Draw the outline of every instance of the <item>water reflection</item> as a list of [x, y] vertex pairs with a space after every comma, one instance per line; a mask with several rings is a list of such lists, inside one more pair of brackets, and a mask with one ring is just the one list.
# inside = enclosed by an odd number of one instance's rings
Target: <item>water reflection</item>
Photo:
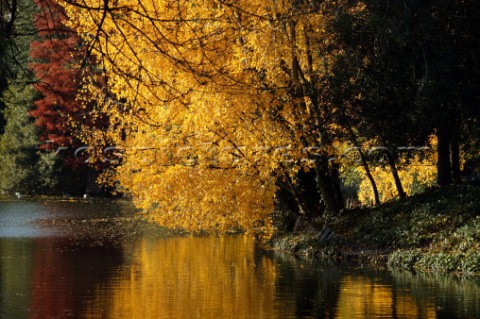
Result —
[[96, 297], [88, 312], [88, 318], [99, 318], [96, 309], [101, 305], [106, 308], [108, 314], [107, 318], [260, 318], [275, 318], [275, 279], [276, 273], [273, 260], [266, 258], [255, 259], [255, 248], [253, 240], [233, 237], [211, 238], [173, 238], [161, 240], [142, 240], [127, 249], [133, 257], [130, 267], [123, 267], [110, 282], [96, 287]]
[[93, 297], [92, 286], [109, 280], [113, 270], [122, 263], [122, 252], [114, 246], [92, 246], [87, 243], [83, 245], [73, 245], [70, 241], [60, 240], [53, 241], [44, 238], [34, 239], [34, 247], [32, 265], [32, 278], [30, 292], [30, 318], [81, 318], [84, 314], [86, 305], [83, 301]]
[[0, 318], [28, 318], [28, 308], [30, 297], [30, 288], [32, 269], [31, 257], [33, 250], [32, 243], [28, 241], [0, 239]]
[[[480, 308], [478, 293], [480, 289], [479, 282], [472, 280], [451, 281], [444, 285], [434, 284], [438, 280], [434, 276], [347, 269], [340, 270], [314, 261], [298, 260], [289, 256], [264, 253], [257, 250], [253, 241], [245, 238], [228, 237], [224, 238], [178, 238], [159, 240], [143, 240], [125, 249], [132, 258], [130, 267], [119, 269], [110, 282], [97, 285], [94, 301], [89, 305], [88, 318], [293, 318], [475, 318]], [[104, 312], [101, 317], [96, 310], [102, 307]], [[465, 287], [465, 281], [471, 283]], [[456, 311], [447, 311], [453, 307]]]
[[346, 276], [342, 281], [341, 292], [337, 307], [337, 315], [341, 318], [361, 318], [368, 314], [368, 318], [426, 318], [430, 319], [437, 318], [435, 306], [433, 300], [426, 300], [422, 305], [417, 305], [409, 291], [395, 289], [388, 285], [380, 283], [375, 283], [375, 279], [355, 276]]
[[81, 245], [73, 244], [68, 240], [62, 239], [52, 240], [44, 237], [21, 241], [13, 239], [0, 239], [1, 255], [0, 263], [1, 279], [2, 284], [0, 293], [1, 299], [0, 318], [82, 318], [85, 311], [84, 300], [93, 297], [91, 288], [100, 282], [108, 281], [111, 274], [111, 270], [121, 264], [123, 257], [120, 250], [114, 247]]
[[[453, 276], [365, 270], [323, 264], [313, 260], [302, 260], [286, 255], [258, 250], [253, 239], [242, 237], [196, 237], [172, 238], [153, 236], [121, 237], [103, 236], [103, 230], [98, 233], [100, 240], [91, 235], [101, 224], [97, 220], [120, 216], [111, 204], [101, 205], [97, 203], [70, 210], [65, 204], [30, 203], [19, 206], [18, 215], [14, 214], [15, 205], [10, 205], [8, 210], [0, 205], [0, 286], [0, 318], [211, 318], [480, 318], [480, 283], [478, 279]], [[28, 235], [5, 236], [20, 226], [32, 228]], [[80, 224], [59, 223], [71, 219], [81, 220]], [[88, 236], [79, 235], [71, 236], [71, 232], [87, 232]]]

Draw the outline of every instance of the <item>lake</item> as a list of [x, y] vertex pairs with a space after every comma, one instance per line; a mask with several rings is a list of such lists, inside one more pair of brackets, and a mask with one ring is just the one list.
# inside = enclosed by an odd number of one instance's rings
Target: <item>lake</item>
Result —
[[327, 264], [314, 259], [295, 258], [289, 255], [260, 249], [252, 238], [241, 236], [214, 236], [196, 237], [174, 236], [137, 218], [134, 210], [128, 202], [100, 199], [45, 199], [32, 200], [0, 200], [0, 318], [14, 319], [31, 318], [176, 318], [394, 318], [480, 318], [480, 282], [479, 278], [436, 274], [416, 274], [405, 271], [375, 270], [354, 265]]

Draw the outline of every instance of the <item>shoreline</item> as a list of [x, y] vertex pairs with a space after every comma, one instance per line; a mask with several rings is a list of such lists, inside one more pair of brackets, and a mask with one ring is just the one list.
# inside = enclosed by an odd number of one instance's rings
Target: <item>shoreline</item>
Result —
[[324, 260], [358, 262], [376, 267], [386, 267], [394, 269], [405, 269], [423, 272], [430, 272], [480, 274], [480, 185], [464, 184], [441, 189], [433, 188], [422, 193], [403, 200], [392, 201], [373, 208], [361, 208], [345, 211], [342, 215], [317, 224], [323, 224], [322, 230], [291, 233], [286, 232], [274, 235], [269, 243], [273, 250], [282, 251], [296, 255], [315, 257]]

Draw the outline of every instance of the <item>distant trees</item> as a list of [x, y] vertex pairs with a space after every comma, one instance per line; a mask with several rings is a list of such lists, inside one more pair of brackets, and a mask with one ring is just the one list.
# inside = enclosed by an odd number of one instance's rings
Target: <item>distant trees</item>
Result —
[[[41, 96], [35, 101], [35, 107], [31, 112], [35, 119], [35, 123], [41, 130], [41, 149], [61, 151], [60, 156], [66, 159], [68, 165], [80, 166], [84, 165], [85, 158], [76, 157], [74, 153], [76, 148], [83, 146], [80, 142], [78, 137], [71, 124], [75, 120], [85, 119], [88, 111], [77, 98], [82, 86], [82, 77], [87, 73], [89, 59], [85, 59], [84, 48], [78, 35], [65, 25], [66, 18], [63, 8], [53, 0], [39, 0], [35, 1], [40, 11], [34, 17], [35, 26], [38, 31], [36, 40], [30, 43], [32, 62], [29, 66], [34, 73], [37, 80], [34, 86]], [[85, 120], [81, 124], [87, 124]]]
[[[13, 58], [11, 54], [12, 44], [12, 37], [14, 29], [13, 27], [17, 16], [17, 0], [8, 1], [6, 0], [2, 0], [0, 3], [0, 65], [2, 66], [0, 69], [0, 95], [8, 86], [7, 82], [10, 75], [11, 77], [10, 66]], [[0, 114], [0, 133], [3, 132], [5, 121], [2, 114]], [[5, 107], [4, 103], [0, 99], [0, 110], [3, 110]]]
[[38, 132], [33, 123], [33, 119], [28, 115], [37, 94], [30, 85], [33, 79], [32, 75], [26, 67], [29, 61], [28, 47], [35, 30], [30, 18], [33, 14], [33, 4], [27, 0], [11, 2], [5, 15], [9, 18], [7, 30], [4, 29], [3, 48], [5, 55], [2, 56], [2, 76], [4, 83], [3, 91], [0, 98], [3, 107], [2, 114], [5, 122], [0, 139], [0, 191], [30, 191], [39, 189], [40, 177], [34, 167], [41, 160], [37, 150], [38, 144]]
[[35, 119], [35, 125], [40, 128], [40, 149], [56, 153], [55, 165], [57, 169], [56, 173], [59, 185], [70, 193], [99, 192], [99, 188], [95, 186], [96, 173], [95, 168], [99, 170], [108, 166], [98, 164], [93, 169], [87, 162], [88, 156], [86, 151], [78, 151], [86, 148], [81, 138], [81, 131], [91, 125], [104, 125], [97, 120], [89, 118], [90, 108], [79, 101], [82, 89], [82, 79], [92, 72], [94, 65], [91, 57], [86, 57], [86, 49], [77, 33], [66, 25], [66, 18], [64, 10], [55, 0], [35, 0], [38, 10], [34, 17], [34, 23], [37, 30], [36, 39], [30, 43], [32, 61], [29, 66], [36, 76], [35, 88], [39, 94], [39, 98], [35, 100], [31, 114]]
[[13, 0], [13, 2], [2, 2], [2, 10], [15, 13], [4, 14], [11, 26], [6, 29], [6, 21], [2, 20], [1, 50], [6, 54], [1, 56], [0, 88], [3, 92], [0, 105], [4, 109], [2, 113], [5, 123], [0, 126], [0, 191], [13, 191], [46, 193], [65, 192], [72, 194], [82, 194], [86, 191], [98, 192], [95, 182], [96, 174], [85, 162], [87, 158], [85, 153], [74, 152], [79, 146], [83, 146], [72, 125], [73, 120], [84, 126], [93, 125], [88, 119], [88, 113], [82, 104], [76, 101], [81, 87], [81, 79], [91, 65], [84, 55], [79, 56], [82, 49], [80, 38], [64, 24], [65, 16], [62, 7], [50, 0], [32, 2], [25, 0]]
[[39, 159], [37, 152], [38, 144], [38, 135], [32, 119], [28, 115], [29, 110], [35, 97], [35, 92], [32, 87], [20, 83], [15, 84], [10, 84], [8, 90], [4, 92], [2, 99], [5, 105], [4, 113], [4, 117], [6, 121], [4, 132], [0, 137], [0, 190], [7, 191], [12, 191], [29, 192], [38, 188], [38, 173], [34, 168]]

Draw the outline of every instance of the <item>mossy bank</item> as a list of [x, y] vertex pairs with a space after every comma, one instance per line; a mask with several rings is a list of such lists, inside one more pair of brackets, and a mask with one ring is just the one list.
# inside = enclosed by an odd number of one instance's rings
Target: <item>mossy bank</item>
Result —
[[404, 268], [429, 271], [480, 273], [480, 185], [458, 185], [440, 189], [434, 188], [405, 200], [389, 202], [375, 208], [364, 208], [344, 211], [342, 215], [319, 220], [315, 231], [310, 227], [288, 234], [278, 234], [270, 241], [274, 249], [283, 250], [302, 255], [313, 255], [330, 259], [352, 259], [399, 268]]

